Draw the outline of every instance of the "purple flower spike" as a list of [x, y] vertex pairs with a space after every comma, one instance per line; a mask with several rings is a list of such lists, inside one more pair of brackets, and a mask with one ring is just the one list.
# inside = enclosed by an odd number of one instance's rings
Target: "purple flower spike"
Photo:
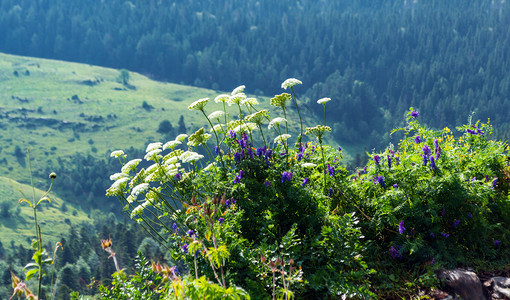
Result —
[[270, 183], [267, 179], [265, 182], [265, 184], [268, 188], [269, 187], [272, 185], [271, 182]]
[[380, 159], [379, 155], [375, 155], [373, 158], [375, 163], [377, 164], [375, 165], [379, 165], [380, 161]]
[[417, 111], [412, 111], [411, 113], [411, 117], [416, 118], [420, 115], [419, 114]]
[[386, 188], [385, 181], [384, 182], [384, 177], [382, 176], [378, 176], [377, 179], [377, 181], [383, 189]]
[[398, 184], [396, 183], [394, 184], [393, 185], [394, 189], [397, 190], [398, 188]]
[[416, 144], [420, 144], [421, 143], [421, 139], [419, 135], [417, 135], [414, 140]]
[[224, 223], [225, 219], [222, 217], [221, 216], [218, 220], [219, 225], [222, 225]]
[[176, 179], [179, 180], [181, 179], [181, 174], [179, 173], [178, 172], [175, 176]]
[[497, 178], [494, 178], [493, 182], [492, 183], [492, 188], [494, 189], [497, 185]]
[[431, 156], [429, 157], [431, 169], [435, 172], [434, 173], [436, 172], [436, 167], [435, 160], [433, 156]]
[[231, 130], [229, 133], [229, 137], [233, 139], [237, 138], [236, 137], [236, 135], [235, 131]]
[[404, 226], [404, 222], [402, 219], [399, 223], [399, 233], [402, 234], [403, 234], [406, 229]]
[[497, 240], [496, 241], [495, 239], [494, 244], [497, 248], [501, 243], [501, 241]]
[[335, 168], [330, 166], [330, 164], [327, 165], [328, 172], [331, 177], [335, 177]]
[[428, 161], [427, 157], [428, 156], [424, 154], [422, 157], [423, 157], [423, 162], [424, 166], [427, 166]]
[[392, 162], [392, 160], [390, 156], [388, 154], [387, 157], [388, 168], [391, 168]]
[[440, 234], [446, 238], [447, 238], [451, 235], [447, 233], [446, 233], [442, 233]]
[[331, 197], [333, 192], [332, 188], [331, 187], [329, 188], [328, 197]]
[[220, 150], [219, 146], [215, 146], [214, 148], [216, 156], [217, 155], [219, 155], [220, 151]]
[[452, 227], [452, 228], [456, 228], [459, 224], [460, 222], [461, 221], [457, 219], [453, 222]]
[[434, 145], [436, 149], [439, 147], [438, 142], [438, 140], [436, 139], [434, 139]]
[[194, 234], [193, 230], [188, 230], [187, 233], [189, 237], [192, 237], [193, 233]]
[[303, 182], [302, 183], [302, 187], [304, 187], [307, 183], [308, 185], [309, 179], [308, 178], [304, 178]]
[[172, 230], [175, 232], [179, 231], [178, 230], [178, 225], [174, 222], [172, 226]]
[[429, 147], [426, 145], [422, 148], [422, 149], [424, 153], [424, 155], [428, 156], [427, 157], [431, 155], [431, 151]]
[[338, 150], [340, 152], [342, 152], [342, 149], [339, 145]]
[[468, 215], [469, 218], [472, 218], [473, 217], [471, 212], [469, 212]]
[[389, 251], [392, 258], [394, 259], [401, 258], [402, 256], [400, 252], [401, 247], [397, 245], [396, 247], [392, 246], [391, 247]]
[[229, 199], [227, 199], [225, 205], [226, 203], [226, 207], [229, 208], [230, 208], [231, 203]]
[[188, 253], [188, 245], [186, 242], [182, 247], [182, 249], [184, 253]]

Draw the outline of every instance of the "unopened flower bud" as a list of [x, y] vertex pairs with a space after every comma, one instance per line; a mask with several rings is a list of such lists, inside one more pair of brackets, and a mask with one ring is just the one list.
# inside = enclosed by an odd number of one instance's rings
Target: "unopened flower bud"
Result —
[[265, 259], [264, 254], [263, 256], [262, 254], [260, 259], [262, 263], [265, 263], [266, 261], [266, 257]]
[[55, 174], [57, 173], [53, 172], [49, 174], [49, 178], [54, 179], [58, 176]]

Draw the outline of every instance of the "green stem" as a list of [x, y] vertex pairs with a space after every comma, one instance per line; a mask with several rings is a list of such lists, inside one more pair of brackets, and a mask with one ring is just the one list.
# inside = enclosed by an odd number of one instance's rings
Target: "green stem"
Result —
[[292, 86], [291, 89], [291, 90], [293, 98], [295, 104], [299, 119], [300, 119], [300, 137], [302, 137], [303, 133], [303, 124], [299, 109], [297, 102], [297, 100]]
[[324, 116], [324, 124], [322, 125], [326, 126], [326, 113], [325, 104], [323, 104]]
[[[220, 147], [220, 144], [218, 135], [212, 123], [206, 114], [204, 110], [201, 110], [202, 113], [209, 123], [214, 134], [217, 142], [217, 147]], [[219, 152], [220, 161], [223, 168], [225, 167], [224, 164], [222, 157], [221, 151], [217, 151]]]

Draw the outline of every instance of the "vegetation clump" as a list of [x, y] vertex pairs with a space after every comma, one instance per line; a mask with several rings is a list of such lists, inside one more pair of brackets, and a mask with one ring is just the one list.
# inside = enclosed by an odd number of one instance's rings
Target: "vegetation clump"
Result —
[[[488, 268], [509, 263], [509, 254], [505, 246], [509, 221], [507, 144], [489, 139], [493, 127], [479, 122], [458, 128], [463, 134], [457, 137], [447, 128], [438, 131], [426, 128], [418, 122], [419, 113], [413, 109], [409, 111], [406, 126], [391, 133], [403, 136], [398, 146], [391, 145], [381, 153], [372, 153], [368, 165], [351, 174], [342, 166], [342, 148], [335, 149], [324, 143], [323, 137], [332, 130], [324, 125], [306, 128], [305, 136], [299, 134], [295, 144], [291, 143], [293, 131], [289, 131], [286, 108], [278, 95], [270, 102], [286, 116], [270, 119], [268, 110], [258, 110], [238, 88], [222, 102], [234, 107], [237, 118], [227, 121], [231, 113], [224, 104], [221, 110], [207, 115], [208, 99], [201, 99], [190, 105], [189, 110], [199, 110], [211, 125], [210, 134], [202, 127], [190, 136], [182, 134], [167, 143], [151, 143], [144, 158], [127, 161], [123, 152], [112, 152], [123, 164], [122, 171], [111, 176], [113, 183], [106, 195], [117, 197], [127, 213], [167, 249], [175, 268], [166, 285], [158, 286], [160, 294], [173, 297], [218, 293], [233, 298], [297, 298], [322, 297], [373, 298], [416, 293], [417, 289], [438, 286], [432, 271], [441, 267], [466, 266]], [[330, 100], [321, 99], [317, 102], [325, 107]]]

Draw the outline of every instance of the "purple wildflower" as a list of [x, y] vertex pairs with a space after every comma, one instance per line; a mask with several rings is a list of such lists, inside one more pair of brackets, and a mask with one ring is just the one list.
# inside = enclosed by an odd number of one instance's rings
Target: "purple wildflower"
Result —
[[329, 163], [327, 166], [328, 172], [331, 177], [335, 177], [335, 171], [334, 167], [331, 167]]
[[219, 155], [220, 151], [220, 147], [219, 146], [215, 146], [214, 148], [216, 156], [217, 155]]
[[271, 150], [273, 149], [268, 149], [265, 154], [266, 159], [272, 158], [273, 151]]
[[459, 225], [460, 221], [461, 220], [457, 219], [453, 222], [452, 227], [453, 228], [455, 228]]
[[388, 168], [391, 168], [392, 161], [390, 156], [388, 154], [387, 156], [387, 160]]
[[412, 111], [411, 113], [411, 117], [416, 118], [420, 115], [419, 114], [417, 111]]
[[423, 162], [424, 166], [427, 166], [428, 161], [427, 157], [428, 156], [424, 154], [422, 157], [423, 157]]
[[230, 208], [231, 203], [229, 199], [227, 199], [225, 203], [227, 208]]
[[384, 182], [384, 177], [382, 176], [378, 176], [377, 179], [377, 181], [383, 189], [386, 188], [385, 181]]
[[434, 139], [434, 145], [436, 149], [439, 147], [438, 142], [438, 140], [436, 139]]
[[235, 161], [239, 162], [241, 159], [241, 154], [240, 152], [236, 152], [234, 155], [234, 157]]
[[182, 247], [182, 249], [184, 253], [188, 253], [188, 245], [186, 242]]
[[435, 261], [435, 258], [432, 258], [431, 262], [430, 260], [430, 265], [433, 265]]
[[181, 179], [181, 174], [179, 173], [178, 172], [175, 176], [176, 179], [179, 180]]
[[390, 254], [393, 259], [401, 258], [402, 256], [402, 254], [400, 252], [401, 247], [397, 245], [396, 247], [392, 246], [391, 247], [389, 251]]
[[272, 185], [271, 182], [270, 183], [267, 179], [265, 182], [265, 184], [268, 188], [269, 187]]
[[222, 217], [221, 216], [218, 220], [219, 225], [222, 225], [224, 223], [225, 219]]
[[472, 218], [473, 217], [471, 212], [468, 212], [467, 216], [470, 218]]
[[292, 179], [292, 172], [288, 172], [284, 171], [282, 174], [282, 177], [281, 182], [283, 183], [287, 181], [291, 181]]
[[242, 178], [244, 174], [244, 173], [241, 169], [238, 174], [235, 178], [233, 183], [235, 184], [240, 183], [240, 181]]
[[397, 190], [398, 188], [398, 184], [396, 183], [394, 184], [393, 185], [394, 189]]
[[262, 148], [257, 148], [256, 153], [257, 156], [259, 157], [263, 155], [264, 149]]
[[187, 233], [189, 237], [192, 237], [194, 233], [193, 230], [188, 230]]
[[436, 167], [435, 160], [433, 156], [430, 156], [429, 158], [430, 162], [430, 166], [431, 168], [434, 172], [435, 173], [437, 168]]
[[473, 177], [471, 181], [473, 183], [475, 183], [477, 179], [476, 177]]
[[342, 149], [339, 145], [338, 150], [340, 152], [342, 152]]
[[231, 198], [231, 202], [232, 204], [236, 204], [236, 200], [233, 198]]
[[435, 238], [435, 234], [434, 233], [430, 233], [430, 237], [433, 238]]
[[497, 178], [495, 177], [492, 183], [492, 188], [494, 189], [497, 185]]
[[244, 149], [246, 148], [246, 141], [243, 139], [242, 138], [239, 142], [241, 148]]
[[485, 175], [485, 182], [488, 183], [489, 181], [489, 175]]
[[235, 131], [231, 130], [230, 129], [229, 136], [231, 139], [235, 139], [236, 138], [236, 134]]
[[431, 155], [431, 151], [429, 147], [426, 145], [422, 148], [422, 149], [424, 153], [424, 155], [428, 156], [427, 157]]
[[440, 146], [436, 148], [435, 153], [436, 157], [435, 157], [437, 161], [441, 156], [441, 148]]
[[175, 232], [179, 231], [178, 230], [178, 225], [174, 222], [172, 226], [172, 230]]
[[404, 226], [404, 222], [402, 219], [399, 223], [399, 233], [402, 234], [403, 234], [406, 229]]
[[302, 187], [304, 187], [307, 183], [308, 185], [309, 179], [308, 178], [304, 178], [303, 182], [302, 183]]
[[373, 158], [375, 163], [377, 164], [375, 165], [379, 165], [380, 161], [380, 159], [379, 155], [375, 155]]
[[421, 143], [421, 139], [419, 135], [417, 135], [414, 140], [416, 144], [420, 144]]
[[303, 157], [303, 153], [301, 152], [297, 154], [297, 160], [300, 161], [301, 161], [301, 160]]
[[365, 166], [363, 170], [365, 174], [366, 172], [367, 174], [367, 166]]
[[497, 248], [501, 243], [501, 241], [497, 240], [496, 241], [495, 239], [494, 244]]
[[446, 238], [447, 238], [451, 235], [447, 233], [446, 233], [442, 233], [440, 234]]
[[331, 187], [329, 188], [328, 197], [331, 197], [333, 192], [332, 188]]

